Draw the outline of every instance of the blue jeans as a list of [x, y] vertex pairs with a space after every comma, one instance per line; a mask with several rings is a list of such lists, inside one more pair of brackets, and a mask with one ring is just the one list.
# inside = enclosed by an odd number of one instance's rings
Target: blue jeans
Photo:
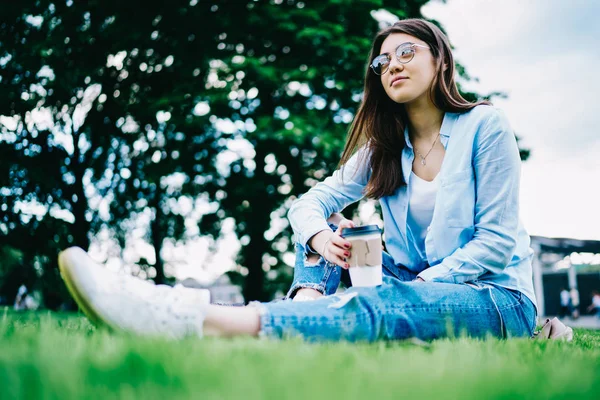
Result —
[[[415, 273], [394, 262], [390, 255], [383, 251], [383, 285], [376, 287], [351, 288], [340, 294], [334, 294], [342, 276], [340, 267], [331, 265], [320, 257], [317, 263], [307, 263], [302, 245], [296, 244], [296, 260], [293, 284], [285, 300], [268, 303], [250, 303], [259, 308], [261, 327], [260, 335], [277, 338], [299, 336], [311, 341], [367, 341], [404, 339], [414, 337], [425, 340], [447, 337], [466, 336], [482, 338], [490, 336], [499, 338], [520, 337], [532, 337], [536, 322], [536, 312], [533, 303], [520, 292], [491, 284], [477, 281], [461, 284], [456, 284], [413, 281]], [[313, 301], [293, 302], [291, 298], [297, 290], [304, 287], [313, 288], [327, 295]]]

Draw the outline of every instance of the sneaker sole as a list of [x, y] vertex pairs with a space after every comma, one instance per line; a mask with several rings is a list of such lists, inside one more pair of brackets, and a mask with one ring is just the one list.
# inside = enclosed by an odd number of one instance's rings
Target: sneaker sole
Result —
[[58, 259], [59, 271], [66, 286], [71, 295], [83, 312], [94, 325], [99, 326], [105, 326], [114, 330], [114, 327], [101, 317], [99, 313], [94, 308], [88, 298], [82, 293], [77, 290], [77, 281], [74, 277], [70, 267], [72, 263], [70, 261], [69, 248], [59, 253]]

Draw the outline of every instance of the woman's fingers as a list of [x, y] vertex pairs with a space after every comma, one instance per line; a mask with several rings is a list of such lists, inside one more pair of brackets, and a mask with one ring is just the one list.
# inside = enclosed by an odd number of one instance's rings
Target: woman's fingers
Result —
[[332, 251], [335, 255], [336, 259], [335, 264], [343, 268], [347, 269], [349, 266], [347, 259], [350, 255], [351, 243], [345, 239], [341, 237], [341, 233], [343, 228], [351, 228], [355, 227], [354, 222], [348, 219], [343, 219], [339, 224], [334, 236], [331, 241], [334, 247]]
[[350, 255], [350, 242], [336, 234], [334, 234], [328, 244], [328, 257], [329, 261], [334, 263], [344, 268], [348, 268], [348, 264], [346, 260]]
[[351, 243], [337, 234], [334, 234], [331, 239], [330, 243], [334, 244], [335, 246], [341, 250], [342, 250], [346, 249], [348, 252], [351, 247]]
[[330, 262], [343, 268], [347, 268], [346, 266], [347, 264], [345, 260], [341, 257], [336, 255], [331, 255], [333, 256], [329, 257], [328, 258]]
[[335, 233], [341, 236], [342, 229], [345, 228], [351, 228], [355, 227], [354, 223], [350, 220], [346, 219], [344, 219], [338, 224], [338, 228]]
[[356, 226], [351, 220], [343, 219], [339, 223], [337, 229], [327, 242], [322, 256], [328, 261], [343, 268], [348, 268], [347, 258], [350, 256], [351, 243], [345, 239], [341, 237], [341, 232], [343, 228], [348, 228]]

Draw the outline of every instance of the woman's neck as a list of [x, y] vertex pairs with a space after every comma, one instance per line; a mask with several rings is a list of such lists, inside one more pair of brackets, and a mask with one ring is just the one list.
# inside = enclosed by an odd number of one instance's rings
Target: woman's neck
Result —
[[423, 140], [427, 141], [434, 140], [440, 131], [443, 119], [444, 112], [435, 107], [431, 102], [427, 102], [427, 104], [406, 104], [405, 109], [407, 114], [409, 127], [410, 136], [412, 140]]

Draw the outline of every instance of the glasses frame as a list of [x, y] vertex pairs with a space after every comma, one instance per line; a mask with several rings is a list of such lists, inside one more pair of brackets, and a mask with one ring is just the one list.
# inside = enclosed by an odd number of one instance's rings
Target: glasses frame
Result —
[[[395, 55], [398, 62], [402, 64], [406, 64], [410, 62], [414, 57], [416, 52], [416, 48], [418, 47], [426, 49], [430, 49], [430, 47], [414, 43], [409, 42], [405, 42], [396, 47], [394, 51], [394, 55]], [[380, 76], [386, 73], [389, 69], [391, 62], [391, 57], [390, 53], [382, 53], [373, 59], [373, 60], [369, 66], [373, 71], [376, 75]], [[380, 74], [376, 72], [373, 63], [380, 57], [385, 55], [388, 59], [388, 63], [384, 71]], [[398, 55], [398, 49], [402, 47], [410, 47], [412, 50], [412, 57], [407, 61], [403, 63]]]

